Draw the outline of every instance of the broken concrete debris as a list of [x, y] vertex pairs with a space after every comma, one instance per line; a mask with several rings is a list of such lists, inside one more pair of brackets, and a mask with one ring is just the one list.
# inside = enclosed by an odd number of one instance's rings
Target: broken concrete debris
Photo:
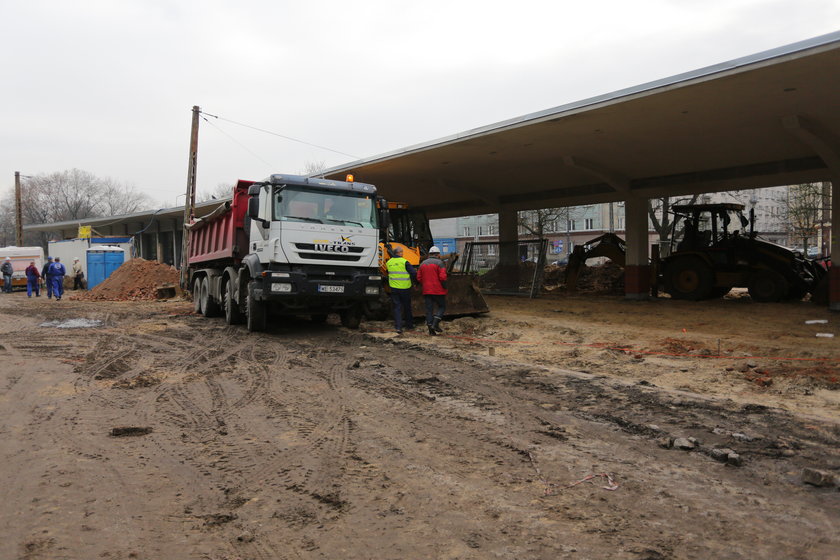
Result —
[[811, 468], [804, 468], [802, 472], [802, 479], [803, 483], [818, 487], [834, 487], [837, 483], [837, 479], [835, 475], [827, 471]]

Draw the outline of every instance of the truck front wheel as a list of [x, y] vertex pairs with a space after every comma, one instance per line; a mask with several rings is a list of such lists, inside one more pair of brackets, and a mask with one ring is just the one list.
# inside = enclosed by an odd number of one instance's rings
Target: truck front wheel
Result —
[[246, 322], [247, 330], [251, 332], [260, 332], [265, 330], [266, 326], [266, 309], [264, 303], [256, 300], [255, 295], [256, 281], [251, 281], [248, 285], [246, 308], [247, 314]]
[[362, 319], [362, 314], [361, 310], [357, 305], [348, 309], [344, 310], [340, 313], [340, 318], [342, 326], [351, 329], [358, 329]]

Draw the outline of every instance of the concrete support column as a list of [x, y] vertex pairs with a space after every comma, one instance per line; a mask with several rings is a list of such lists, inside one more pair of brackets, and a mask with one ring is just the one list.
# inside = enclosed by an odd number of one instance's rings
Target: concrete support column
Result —
[[[837, 173], [833, 173], [833, 177], [831, 193], [831, 224], [830, 245], [829, 249], [832, 256], [832, 267], [829, 273], [829, 309], [833, 311], [840, 311], [840, 257], [840, 224], [840, 169]], [[833, 250], [838, 248], [838, 253]]]
[[517, 247], [518, 237], [518, 212], [515, 210], [505, 209], [501, 209], [498, 214], [499, 228], [499, 237], [501, 245], [500, 250], [500, 260], [501, 264], [510, 265], [518, 265], [518, 259]]
[[[840, 140], [832, 132], [816, 123], [812, 123], [798, 115], [789, 115], [781, 119], [783, 127], [791, 134], [813, 149], [825, 163], [829, 171], [832, 182], [831, 228], [830, 249], [833, 257], [832, 262], [837, 263], [837, 255], [833, 253], [835, 248], [840, 248]], [[835, 264], [829, 272], [829, 310], [840, 311], [840, 267]]]
[[498, 269], [499, 275], [498, 287], [502, 289], [517, 290], [519, 282], [518, 230], [518, 211], [507, 208], [500, 208], [498, 215], [499, 226], [500, 256]]
[[626, 299], [641, 300], [648, 299], [650, 291], [650, 270], [648, 248], [648, 222], [647, 199], [642, 197], [627, 196], [625, 206], [626, 238], [625, 289], [625, 295]]
[[161, 240], [161, 235], [160, 228], [159, 225], [155, 234], [156, 256], [156, 262], [163, 262], [163, 246]]

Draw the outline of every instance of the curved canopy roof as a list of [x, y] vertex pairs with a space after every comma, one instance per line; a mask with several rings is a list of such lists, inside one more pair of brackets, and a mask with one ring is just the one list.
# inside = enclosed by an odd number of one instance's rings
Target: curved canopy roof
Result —
[[828, 168], [812, 146], [800, 139], [803, 131], [840, 151], [840, 31], [816, 38], [668, 78], [497, 123], [455, 135], [332, 168], [324, 176], [341, 180], [347, 172], [375, 186], [384, 197], [425, 209], [431, 218], [495, 212], [500, 208], [527, 209], [623, 200], [629, 193], [649, 197], [769, 186], [830, 179]]

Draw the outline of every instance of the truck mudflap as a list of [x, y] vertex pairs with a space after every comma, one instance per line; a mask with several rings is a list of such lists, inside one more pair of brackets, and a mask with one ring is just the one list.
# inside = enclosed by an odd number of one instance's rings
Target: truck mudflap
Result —
[[321, 272], [291, 271], [268, 271], [263, 278], [260, 286], [255, 290], [255, 298], [259, 301], [265, 301], [277, 307], [301, 313], [326, 312], [350, 308], [357, 305], [375, 301], [380, 297], [381, 283], [380, 276], [376, 274], [357, 272], [344, 272], [333, 274]]

